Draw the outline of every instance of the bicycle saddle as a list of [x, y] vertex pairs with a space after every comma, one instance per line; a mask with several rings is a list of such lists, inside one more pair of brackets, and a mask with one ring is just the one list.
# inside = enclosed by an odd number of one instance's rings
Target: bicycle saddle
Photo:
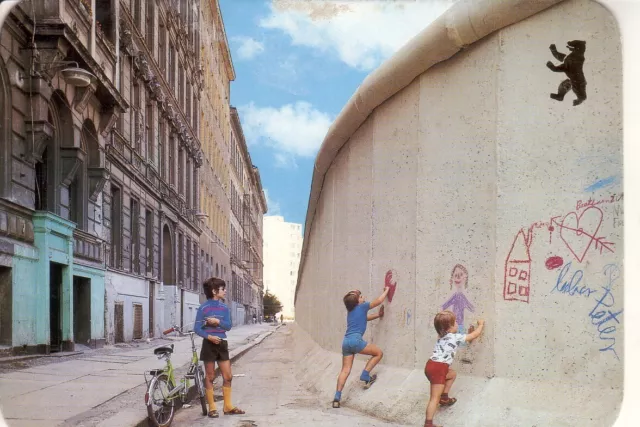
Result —
[[168, 346], [163, 346], [155, 349], [154, 350], [154, 354], [157, 355], [168, 353], [172, 353], [173, 352], [173, 348]]

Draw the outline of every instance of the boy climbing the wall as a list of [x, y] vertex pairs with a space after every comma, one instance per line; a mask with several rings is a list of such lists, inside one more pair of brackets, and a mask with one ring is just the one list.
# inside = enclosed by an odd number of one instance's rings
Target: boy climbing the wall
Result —
[[385, 287], [383, 293], [376, 299], [370, 303], [365, 301], [364, 298], [359, 290], [351, 291], [344, 296], [343, 301], [347, 310], [347, 329], [343, 340], [342, 347], [343, 358], [342, 363], [342, 368], [337, 381], [337, 388], [333, 403], [333, 408], [340, 408], [341, 394], [347, 379], [350, 374], [354, 359], [355, 354], [363, 354], [372, 356], [367, 363], [359, 379], [364, 382], [367, 389], [374, 383], [377, 377], [376, 375], [370, 375], [371, 370], [379, 363], [383, 356], [382, 350], [376, 345], [367, 343], [363, 338], [367, 326], [367, 322], [384, 316], [384, 306], [380, 307], [378, 314], [368, 314], [368, 311], [382, 304], [384, 301], [389, 291], [389, 287]]
[[471, 342], [481, 335], [484, 325], [484, 320], [479, 320], [477, 329], [470, 328], [468, 334], [458, 333], [458, 326], [455, 313], [447, 310], [438, 313], [434, 319], [434, 325], [439, 338], [436, 343], [432, 355], [425, 365], [425, 374], [430, 382], [430, 398], [427, 406], [424, 427], [434, 427], [433, 419], [439, 403], [442, 406], [451, 406], [458, 400], [451, 398], [448, 394], [456, 378], [456, 372], [450, 368], [458, 346], [465, 342]]

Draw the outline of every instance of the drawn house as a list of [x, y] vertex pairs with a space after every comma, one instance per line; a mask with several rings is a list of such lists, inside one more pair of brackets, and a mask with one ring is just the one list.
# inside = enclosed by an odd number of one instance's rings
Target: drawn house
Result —
[[529, 249], [531, 244], [532, 236], [532, 231], [530, 230], [525, 234], [525, 230], [520, 230], [514, 240], [505, 262], [505, 273], [503, 295], [505, 300], [511, 300], [520, 301], [528, 303], [530, 294], [530, 282], [531, 258]]

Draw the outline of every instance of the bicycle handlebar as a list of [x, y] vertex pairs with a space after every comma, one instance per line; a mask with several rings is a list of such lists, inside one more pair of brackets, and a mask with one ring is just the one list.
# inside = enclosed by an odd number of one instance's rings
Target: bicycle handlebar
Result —
[[175, 331], [175, 327], [171, 327], [173, 328], [168, 329], [164, 331], [163, 330], [163, 335], [166, 335], [170, 333]]

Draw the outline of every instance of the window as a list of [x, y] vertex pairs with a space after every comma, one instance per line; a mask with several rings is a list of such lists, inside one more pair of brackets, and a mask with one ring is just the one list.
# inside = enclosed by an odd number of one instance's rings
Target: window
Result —
[[154, 219], [154, 215], [152, 210], [147, 209], [145, 213], [145, 233], [146, 255], [146, 272], [151, 275], [153, 270], [154, 256], [154, 244], [153, 240]]
[[184, 274], [184, 237], [182, 233], [179, 233], [178, 240], [178, 281], [177, 281], [179, 284], [183, 282]]
[[175, 151], [176, 147], [175, 134], [171, 134], [169, 142], [168, 161], [169, 167], [169, 184], [175, 187], [176, 183], [175, 170]]
[[153, 106], [151, 100], [149, 96], [147, 96], [147, 100], [145, 117], [146, 121], [146, 152], [147, 150], [146, 156], [147, 160], [153, 164], [156, 164], [154, 149], [153, 128]]
[[114, 7], [112, 0], [96, 0], [95, 6], [96, 10], [95, 12], [96, 26], [100, 28], [97, 32], [101, 31], [104, 35], [112, 44], [115, 43]]
[[166, 28], [163, 20], [158, 15], [159, 21], [159, 35], [158, 52], [158, 56], [159, 60], [158, 62], [161, 72], [166, 75], [166, 64], [167, 60], [166, 55], [167, 55], [166, 50], [166, 40], [167, 28]]
[[154, 5], [155, 1], [145, 1], [146, 11], [146, 44], [149, 50], [152, 52], [154, 51], [154, 28], [155, 30], [154, 21]]
[[186, 256], [186, 284], [188, 288], [192, 288], [191, 280], [192, 274], [191, 269], [192, 263], [191, 259], [192, 255], [192, 250], [191, 239], [187, 237]]
[[184, 186], [184, 180], [185, 176], [184, 167], [184, 162], [185, 150], [182, 148], [180, 148], [178, 154], [178, 190], [180, 194], [184, 194], [185, 193]]
[[121, 264], [121, 230], [122, 202], [121, 189], [111, 183], [111, 212], [110, 216], [111, 224], [111, 228], [110, 232], [111, 236], [111, 248], [110, 265], [114, 268], [120, 268]]
[[140, 250], [139, 215], [140, 217], [139, 208], [139, 201], [134, 198], [130, 198], [130, 234], [131, 232], [130, 248], [132, 267], [131, 271], [138, 274], [140, 273]]

